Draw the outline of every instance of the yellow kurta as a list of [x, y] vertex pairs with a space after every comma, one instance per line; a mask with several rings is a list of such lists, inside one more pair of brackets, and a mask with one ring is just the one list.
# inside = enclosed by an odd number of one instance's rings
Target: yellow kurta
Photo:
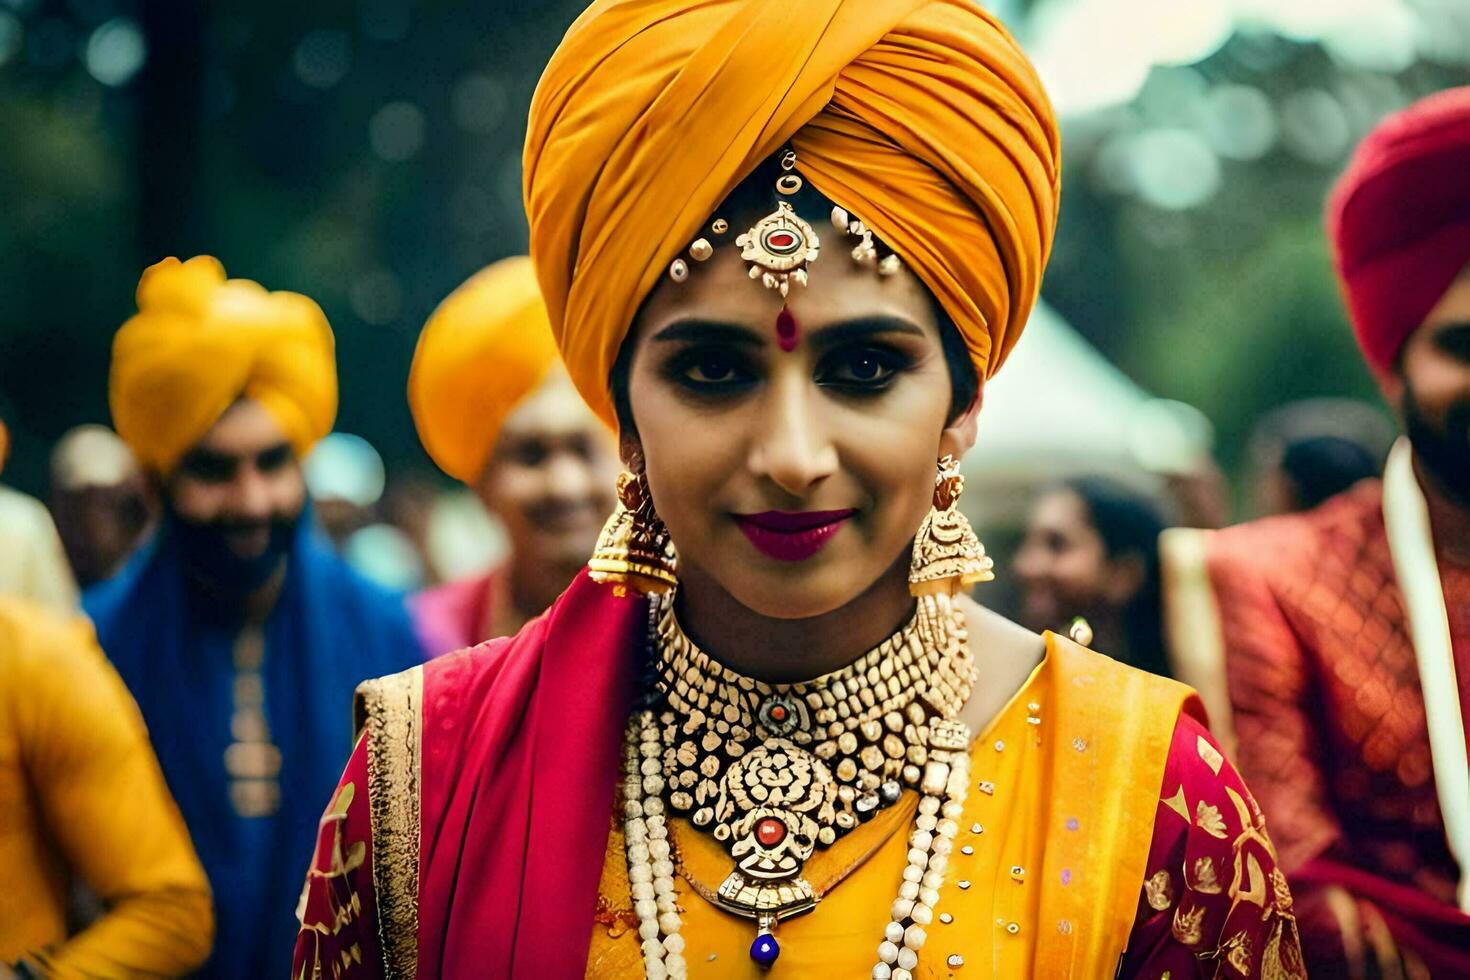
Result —
[[[1046, 658], [971, 747], [971, 786], [933, 924], [913, 975], [918, 980], [942, 977], [1112, 977], [1133, 925], [1172, 733], [1188, 688], [1125, 667], [1049, 633]], [[811, 859], [804, 872], [822, 898], [814, 912], [779, 924], [780, 957], [770, 970], [759, 969], [748, 956], [755, 924], [720, 910], [707, 900], [733, 866], [723, 847], [681, 818], [669, 821], [679, 871], [676, 890], [690, 975], [759, 979], [869, 976], [902, 876], [919, 795], [908, 791], [901, 801]], [[641, 953], [628, 882], [621, 822], [613, 820], [587, 968], [588, 978], [641, 976]], [[953, 954], [964, 959], [959, 969], [946, 965]]]
[[[21, 600], [0, 598], [0, 964], [24, 957], [58, 977], [109, 977], [182, 974], [200, 965], [210, 950], [213, 928], [209, 887], [178, 811], [168, 791], [135, 703], [97, 646], [91, 628], [82, 618], [63, 619]], [[108, 912], [80, 934], [67, 941], [65, 915], [69, 875], [76, 874], [108, 905]]]

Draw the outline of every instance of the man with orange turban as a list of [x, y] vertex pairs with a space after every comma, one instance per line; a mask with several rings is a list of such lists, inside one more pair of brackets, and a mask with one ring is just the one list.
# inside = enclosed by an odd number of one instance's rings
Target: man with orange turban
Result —
[[[355, 976], [844, 977], [1032, 976], [1299, 975], [1289, 893], [1247, 789], [1207, 736], [1187, 689], [986, 614], [953, 591], [989, 575], [979, 543], [955, 513], [954, 457], [969, 447], [982, 384], [1007, 358], [1035, 302], [1055, 227], [1059, 189], [1058, 125], [1033, 68], [1000, 23], [970, 0], [597, 0], [572, 25], [544, 73], [531, 106], [524, 165], [531, 252], [558, 347], [577, 390], [623, 440], [620, 503], [588, 566], [551, 608], [517, 633], [360, 688], [363, 732], [321, 825], [304, 899], [294, 973]], [[947, 656], [964, 695], [924, 671]]]
[[502, 565], [486, 573], [436, 587], [415, 597], [413, 611], [427, 650], [436, 655], [516, 632], [525, 622], [547, 608], [580, 571], [614, 502], [613, 483], [618, 469], [614, 441], [570, 385], [557, 353], [529, 258], [513, 256], [479, 271], [442, 302], [422, 331], [412, 365], [407, 393], [418, 433], [427, 452], [444, 471], [473, 489], [506, 531], [510, 553]]
[[304, 295], [267, 291], [254, 282], [228, 279], [216, 258], [201, 256], [183, 262], [168, 258], [144, 271], [137, 292], [138, 312], [116, 333], [109, 389], [115, 427], [149, 475], [163, 503], [164, 519], [156, 536], [113, 578], [88, 589], [83, 604], [97, 626], [99, 639], [136, 699], [217, 897], [218, 951], [205, 970], [212, 977], [256, 977], [278, 972], [282, 965], [272, 953], [295, 935], [291, 912], [321, 802], [329, 794], [350, 721], [344, 700], [360, 679], [422, 660], [404, 601], [357, 576], [330, 550], [308, 515], [301, 459], [330, 430], [338, 406], [333, 334], [320, 308]]
[[1359, 147], [1328, 201], [1328, 230], [1344, 295], [1363, 354], [1404, 428], [1381, 480], [1367, 480], [1306, 513], [1270, 518], [1218, 532], [1169, 532], [1164, 550], [1178, 627], [1193, 651], [1214, 647], [1214, 661], [1193, 662], [1184, 679], [1227, 689], [1240, 765], [1257, 794], [1298, 895], [1298, 914], [1309, 969], [1321, 976], [1470, 976], [1470, 776], [1465, 719], [1470, 715], [1470, 156], [1470, 87], [1433, 95], [1382, 122]]

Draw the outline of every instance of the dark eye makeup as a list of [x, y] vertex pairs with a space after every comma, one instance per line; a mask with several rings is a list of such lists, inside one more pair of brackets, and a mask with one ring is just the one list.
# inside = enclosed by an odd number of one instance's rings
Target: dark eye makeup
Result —
[[[819, 360], [814, 373], [814, 381], [823, 388], [843, 396], [862, 397], [881, 393], [914, 364], [913, 356], [897, 348], [871, 342], [841, 346], [826, 351]], [[763, 373], [759, 364], [746, 353], [719, 344], [693, 345], [677, 352], [664, 363], [660, 371], [665, 378], [695, 394], [706, 396], [728, 396], [745, 392], [758, 383]]]

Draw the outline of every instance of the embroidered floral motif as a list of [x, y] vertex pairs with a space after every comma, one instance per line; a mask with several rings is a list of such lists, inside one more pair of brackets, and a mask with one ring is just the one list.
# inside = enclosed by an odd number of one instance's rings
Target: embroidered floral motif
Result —
[[[322, 962], [322, 938], [338, 936], [343, 930], [353, 927], [362, 914], [362, 899], [348, 877], [363, 865], [366, 859], [367, 846], [365, 841], [344, 842], [343, 829], [356, 792], [354, 783], [348, 782], [341, 786], [319, 824], [318, 848], [313, 864], [309, 871], [297, 910], [301, 933], [311, 933], [315, 948], [311, 957], [311, 977], [344, 978], [350, 976], [353, 967], [362, 963], [361, 948], [355, 943], [345, 949], [339, 949], [335, 958], [329, 953], [326, 962]], [[308, 977], [304, 960], [298, 979]]]
[[1172, 932], [1175, 939], [1183, 945], [1194, 947], [1201, 943], [1203, 936], [1203, 924], [1206, 910], [1203, 905], [1191, 907], [1182, 903], [1176, 911], [1172, 925]]
[[1279, 868], [1273, 867], [1271, 874], [1271, 879], [1275, 909], [1281, 914], [1289, 914], [1293, 906], [1293, 901], [1285, 875]]
[[1236, 875], [1229, 892], [1232, 902], [1232, 909], [1243, 901], [1265, 908], [1267, 900], [1266, 885], [1266, 876], [1255, 853], [1247, 853], [1242, 860], [1238, 858], [1236, 864]]
[[1261, 980], [1306, 980], [1307, 975], [1301, 956], [1299, 939], [1295, 922], [1290, 916], [1278, 917], [1274, 928], [1263, 949], [1261, 960]]
[[1171, 878], [1167, 870], [1161, 869], [1145, 881], [1144, 888], [1148, 903], [1155, 911], [1162, 911], [1172, 906], [1174, 897]]
[[1175, 794], [1162, 800], [1163, 804], [1178, 814], [1188, 823], [1190, 819], [1186, 798], [1181, 784]]
[[1226, 961], [1240, 974], [1247, 977], [1251, 976], [1252, 959], [1250, 938], [1246, 932], [1242, 930], [1234, 935], [1225, 945], [1224, 952]]
[[1222, 890], [1212, 857], [1206, 856], [1196, 859], [1193, 866], [1194, 881], [1188, 885], [1194, 890], [1203, 894], [1219, 894]]
[[1218, 808], [1201, 800], [1198, 804], [1196, 810], [1196, 825], [1210, 835], [1220, 839], [1225, 839], [1227, 835], [1225, 822]]

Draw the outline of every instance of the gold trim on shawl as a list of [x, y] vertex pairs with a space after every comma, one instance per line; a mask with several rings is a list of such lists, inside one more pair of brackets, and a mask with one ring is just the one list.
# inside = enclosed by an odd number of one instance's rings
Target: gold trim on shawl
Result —
[[373, 872], [379, 931], [386, 977], [410, 980], [417, 974], [418, 885], [419, 877], [421, 736], [423, 667], [416, 667], [402, 673], [364, 682], [357, 690], [353, 713], [358, 727], [366, 730], [368, 783], [372, 836]]
[[[1048, 662], [1055, 673], [1050, 744], [1052, 793], [1045, 864], [1073, 869], [1070, 886], [1049, 875], [1042, 885], [1041, 908], [1044, 920], [1057, 919], [1056, 933], [1051, 933], [1049, 920], [1038, 925], [1048, 933], [1035, 952], [1034, 975], [1041, 977], [1097, 977], [1111, 975], [1126, 951], [1143, 886], [1167, 759], [1180, 712], [1195, 695], [1181, 683], [1125, 666], [1057, 634], [1048, 632]], [[1085, 814], [1090, 827], [1087, 833], [1073, 832], [1061, 822], [1067, 814]], [[1075, 923], [1092, 923], [1089, 929], [1076, 929]]]
[[1403, 599], [1421, 682], [1435, 779], [1449, 847], [1462, 872], [1458, 894], [1460, 910], [1470, 913], [1470, 767], [1467, 763], [1466, 734], [1459, 700], [1451, 634], [1425, 497], [1414, 472], [1412, 448], [1407, 438], [1402, 436], [1391, 450], [1384, 475], [1383, 514], [1395, 574]]
[[1209, 531], [1189, 528], [1172, 528], [1164, 531], [1158, 539], [1164, 589], [1164, 617], [1169, 664], [1176, 678], [1194, 689], [1207, 709], [1211, 731], [1228, 756], [1233, 756], [1237, 745], [1225, 663], [1225, 642], [1218, 602], [1209, 577], [1207, 561]]

